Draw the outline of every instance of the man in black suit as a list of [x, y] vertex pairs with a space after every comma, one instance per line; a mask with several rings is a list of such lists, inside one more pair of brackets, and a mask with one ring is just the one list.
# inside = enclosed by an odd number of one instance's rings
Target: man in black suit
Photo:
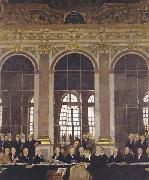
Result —
[[64, 156], [61, 152], [60, 148], [58, 147], [56, 147], [53, 155], [52, 158], [53, 159], [63, 162], [64, 162]]
[[125, 144], [125, 147], [129, 147], [130, 148], [130, 152], [131, 150], [133, 153], [135, 144], [134, 141], [134, 135], [133, 134], [129, 134], [128, 136], [128, 140]]
[[146, 150], [146, 162], [149, 162], [149, 145]]
[[137, 151], [140, 146], [140, 135], [139, 134], [135, 134], [134, 137], [134, 147], [133, 152], [135, 156], [137, 153]]
[[16, 135], [15, 139], [12, 144], [12, 145], [16, 150], [16, 155], [19, 156], [21, 152], [21, 144], [20, 135]]
[[104, 148], [99, 146], [96, 147], [96, 151], [92, 156], [91, 154], [90, 161], [90, 165], [93, 167], [99, 169], [97, 168], [101, 167], [105, 166], [108, 162], [108, 158], [106, 154], [104, 152]]
[[145, 153], [148, 146], [148, 144], [147, 143], [144, 135], [141, 135], [140, 138], [139, 147], [142, 148], [143, 152], [144, 153]]
[[137, 153], [137, 154], [136, 156], [135, 154], [134, 161], [139, 163], [140, 162], [145, 162], [146, 160], [146, 158], [144, 154], [143, 155], [143, 151], [142, 148], [138, 148]]
[[69, 147], [68, 154], [65, 158], [65, 162], [69, 164], [76, 163], [77, 161], [77, 157], [75, 155], [75, 148], [73, 147]]
[[79, 154], [77, 156], [77, 163], [84, 162], [86, 162], [85, 155], [84, 157], [85, 151], [83, 147], [80, 147], [79, 150]]
[[6, 136], [5, 134], [5, 138], [3, 146], [4, 149], [7, 148], [11, 149], [12, 145], [12, 139], [11, 134], [7, 134]]
[[40, 164], [40, 163], [45, 161], [45, 160], [42, 154], [40, 149], [37, 149], [36, 151], [36, 155], [33, 160], [33, 163], [36, 164]]
[[102, 168], [104, 168], [108, 162], [108, 158], [106, 154], [104, 152], [104, 148], [99, 146], [96, 147], [96, 151], [95, 153], [91, 155], [90, 160], [90, 167], [89, 165], [88, 169], [91, 173], [93, 175], [93, 179], [98, 179], [100, 176], [100, 178], [104, 177], [104, 171], [102, 171]]
[[114, 147], [113, 149], [113, 153], [110, 157], [108, 162], [111, 163], [120, 163], [124, 161], [123, 156], [118, 150], [118, 148]]
[[123, 161], [127, 163], [128, 164], [133, 162], [133, 156], [131, 152], [129, 147], [125, 147], [123, 159]]
[[2, 152], [4, 148], [4, 134], [1, 134], [0, 137], [0, 152]]
[[32, 157], [30, 157], [28, 153], [28, 149], [26, 148], [24, 148], [23, 151], [22, 156], [19, 157], [19, 162], [22, 163], [32, 164]]
[[31, 158], [35, 157], [35, 148], [38, 144], [38, 143], [33, 137], [33, 135], [29, 134], [28, 137], [28, 139], [25, 144], [24, 147], [26, 147], [28, 150], [29, 155]]
[[15, 163], [19, 161], [19, 158], [16, 152], [16, 151], [15, 147], [13, 147], [11, 148], [10, 157], [10, 161], [13, 163]]

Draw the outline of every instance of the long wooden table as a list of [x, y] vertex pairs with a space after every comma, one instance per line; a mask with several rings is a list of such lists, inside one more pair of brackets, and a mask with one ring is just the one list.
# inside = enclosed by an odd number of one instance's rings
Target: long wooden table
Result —
[[[6, 166], [1, 165], [0, 168], [1, 171], [0, 176], [0, 180], [49, 180], [53, 180], [52, 178], [50, 179], [50, 174], [52, 174], [52, 173], [56, 175], [55, 172], [56, 172], [58, 168], [66, 168], [68, 169], [67, 173], [68, 172], [72, 165], [52, 165], [48, 164], [44, 165], [29, 165], [31, 166], [24, 165], [20, 165], [14, 164], [16, 165], [4, 165]], [[95, 180], [149, 180], [149, 165], [118, 165], [114, 164], [114, 165], [103, 167], [98, 169], [94, 175], [93, 173], [94, 179]], [[68, 180], [68, 174], [65, 178], [65, 180]], [[58, 180], [58, 175], [57, 178]]]

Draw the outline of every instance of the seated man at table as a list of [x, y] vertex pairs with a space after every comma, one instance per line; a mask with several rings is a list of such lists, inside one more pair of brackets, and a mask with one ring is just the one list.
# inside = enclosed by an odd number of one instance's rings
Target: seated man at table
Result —
[[128, 139], [125, 145], [127, 147], [129, 147], [130, 151], [132, 151], [133, 152], [135, 147], [134, 140], [134, 135], [133, 134], [129, 134], [128, 137]]
[[79, 150], [79, 154], [77, 156], [77, 163], [84, 162], [85, 162], [85, 151], [83, 147], [80, 147]]
[[146, 162], [149, 162], [149, 147], [147, 147], [146, 152]]
[[34, 157], [33, 162], [35, 164], [40, 164], [41, 162], [45, 162], [45, 160], [41, 152], [41, 149], [37, 148], [36, 152], [36, 156]]
[[15, 137], [15, 139], [12, 144], [13, 144], [13, 146], [16, 150], [16, 155], [19, 156], [21, 151], [21, 144], [20, 135], [17, 134]]
[[11, 148], [10, 159], [12, 163], [15, 163], [19, 161], [19, 160], [15, 147], [13, 147]]
[[90, 160], [90, 166], [88, 168], [89, 172], [92, 174], [94, 179], [98, 179], [97, 177], [103, 178], [102, 177], [104, 176], [103, 172], [105, 171], [102, 171], [102, 168], [104, 168], [108, 162], [108, 158], [106, 154], [104, 152], [104, 148], [99, 146], [97, 146], [96, 149], [95, 153], [91, 155]]
[[19, 157], [19, 161], [20, 163], [24, 163], [31, 164], [32, 163], [32, 159], [33, 158], [29, 157], [28, 150], [27, 148], [23, 148], [23, 151], [22, 156]]
[[75, 149], [72, 145], [70, 148], [69, 146], [68, 153], [68, 154], [65, 158], [65, 162], [69, 164], [76, 163], [77, 161], [77, 157], [75, 155]]
[[53, 154], [52, 159], [58, 160], [59, 161], [64, 162], [64, 156], [61, 152], [60, 148], [58, 146], [55, 148], [54, 155]]
[[125, 147], [124, 154], [123, 158], [125, 158], [122, 160], [128, 164], [133, 162], [133, 156], [131, 152], [129, 147]]
[[139, 147], [142, 148], [143, 152], [145, 153], [148, 146], [146, 139], [144, 135], [141, 135], [140, 138], [140, 142]]
[[124, 158], [123, 160], [123, 156], [118, 150], [118, 148], [114, 147], [113, 149], [113, 153], [110, 157], [108, 162], [111, 163], [119, 163], [123, 162]]
[[95, 168], [99, 169], [97, 168], [101, 167], [105, 166], [108, 162], [108, 158], [106, 154], [104, 152], [104, 148], [99, 146], [96, 147], [96, 152], [95, 153], [91, 155], [90, 160], [90, 166], [94, 168]]
[[140, 162], [145, 162], [146, 160], [146, 158], [144, 154], [143, 155], [143, 151], [142, 148], [138, 148], [137, 151], [137, 155], [135, 155], [134, 160], [134, 161], [139, 163]]
[[84, 154], [85, 158], [85, 162], [88, 163], [90, 163], [91, 156], [91, 152], [89, 150], [85, 150]]
[[28, 153], [31, 158], [35, 157], [35, 148], [36, 148], [38, 144], [38, 140], [37, 142], [33, 137], [33, 135], [29, 134], [28, 137], [27, 141], [25, 142], [24, 147], [26, 147], [28, 149]]
[[10, 149], [9, 148], [5, 148], [4, 153], [1, 153], [0, 156], [0, 164], [10, 164], [11, 163], [10, 158]]

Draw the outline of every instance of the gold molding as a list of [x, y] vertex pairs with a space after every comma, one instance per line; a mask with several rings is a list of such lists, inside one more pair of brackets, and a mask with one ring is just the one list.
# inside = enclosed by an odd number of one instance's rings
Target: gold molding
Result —
[[108, 43], [97, 43], [97, 51], [102, 54], [105, 54], [110, 52], [110, 44]]
[[96, 144], [105, 145], [113, 145], [114, 143], [111, 137], [106, 138], [100, 137], [98, 143]]
[[40, 45], [39, 43], [38, 49], [38, 53], [41, 54], [49, 54], [51, 49], [51, 46], [47, 43], [41, 43]]

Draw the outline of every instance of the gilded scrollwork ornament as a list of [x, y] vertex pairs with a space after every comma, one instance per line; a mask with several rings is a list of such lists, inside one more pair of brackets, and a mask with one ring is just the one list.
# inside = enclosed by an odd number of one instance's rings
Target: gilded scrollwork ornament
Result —
[[97, 43], [97, 52], [101, 54], [101, 53], [104, 54], [109, 53], [110, 49], [110, 44], [108, 43], [103, 42], [101, 43]]
[[51, 46], [47, 43], [41, 43], [38, 47], [38, 53], [41, 54], [49, 54], [51, 49]]

